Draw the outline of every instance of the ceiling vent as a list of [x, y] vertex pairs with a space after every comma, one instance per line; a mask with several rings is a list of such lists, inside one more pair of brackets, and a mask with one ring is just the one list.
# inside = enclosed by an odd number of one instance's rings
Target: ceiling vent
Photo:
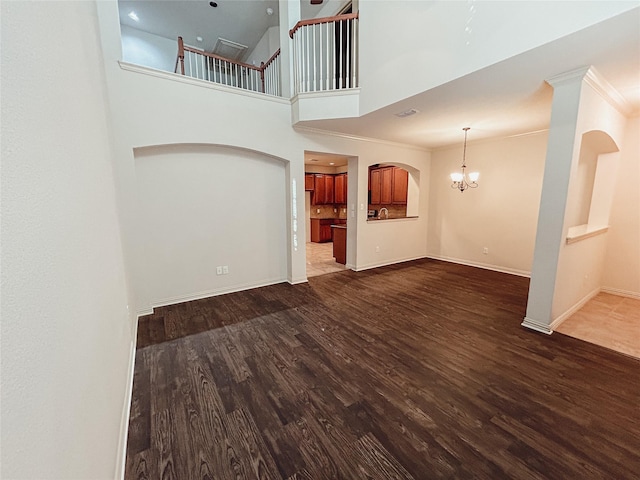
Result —
[[394, 115], [400, 118], [404, 118], [415, 114], [420, 112], [416, 109], [412, 108], [399, 113], [397, 113]]
[[212, 53], [228, 59], [235, 60], [240, 60], [246, 51], [248, 47], [244, 45], [222, 38], [218, 38], [218, 39]]

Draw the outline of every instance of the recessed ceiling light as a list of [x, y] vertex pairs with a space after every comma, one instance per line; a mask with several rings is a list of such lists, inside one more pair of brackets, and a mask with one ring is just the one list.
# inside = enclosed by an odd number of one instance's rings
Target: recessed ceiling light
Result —
[[274, 12], [273, 8], [269, 7], [266, 10], [267, 15], [272, 16]]
[[131, 11], [128, 15], [128, 17], [135, 21], [135, 22], [139, 22], [139, 18], [136, 13], [135, 11]]
[[197, 36], [196, 39], [198, 42], [202, 42], [203, 40], [204, 39], [200, 36]]
[[330, 162], [330, 163], [328, 164], [332, 166], [336, 164], [334, 162]]
[[419, 113], [419, 110], [412, 108], [410, 109], [409, 109], [399, 113], [397, 113], [394, 115], [400, 118], [403, 118]]

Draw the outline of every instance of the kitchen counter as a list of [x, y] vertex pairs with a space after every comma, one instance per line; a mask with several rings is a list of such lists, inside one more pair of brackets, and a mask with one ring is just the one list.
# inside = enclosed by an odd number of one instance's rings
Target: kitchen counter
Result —
[[347, 226], [343, 224], [339, 225], [331, 225], [333, 240], [333, 256], [337, 263], [346, 264], [346, 254], [347, 232]]
[[417, 216], [404, 216], [406, 217], [385, 218], [381, 218], [375, 217], [367, 218], [367, 222], [376, 222], [395, 221], [400, 220], [415, 219], [420, 218]]

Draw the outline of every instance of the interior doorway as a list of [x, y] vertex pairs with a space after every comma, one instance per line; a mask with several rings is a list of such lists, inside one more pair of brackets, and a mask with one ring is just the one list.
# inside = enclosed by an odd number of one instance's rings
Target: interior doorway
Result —
[[306, 252], [306, 259], [307, 277], [311, 277], [344, 270], [346, 269], [346, 251], [348, 160], [346, 156], [316, 152], [305, 152], [305, 226], [307, 235]]

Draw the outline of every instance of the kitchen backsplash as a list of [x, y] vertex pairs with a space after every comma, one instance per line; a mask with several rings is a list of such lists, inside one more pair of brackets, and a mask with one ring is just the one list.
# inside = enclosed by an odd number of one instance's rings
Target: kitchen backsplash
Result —
[[406, 205], [369, 205], [369, 210], [375, 210], [379, 211], [381, 208], [386, 207], [389, 213], [388, 218], [402, 218], [406, 217], [406, 212], [407, 210]]
[[[321, 219], [334, 218], [346, 219], [347, 217], [346, 207], [340, 207], [332, 205], [311, 205], [310, 218], [317, 218]], [[334, 213], [334, 209], [336, 210]]]

